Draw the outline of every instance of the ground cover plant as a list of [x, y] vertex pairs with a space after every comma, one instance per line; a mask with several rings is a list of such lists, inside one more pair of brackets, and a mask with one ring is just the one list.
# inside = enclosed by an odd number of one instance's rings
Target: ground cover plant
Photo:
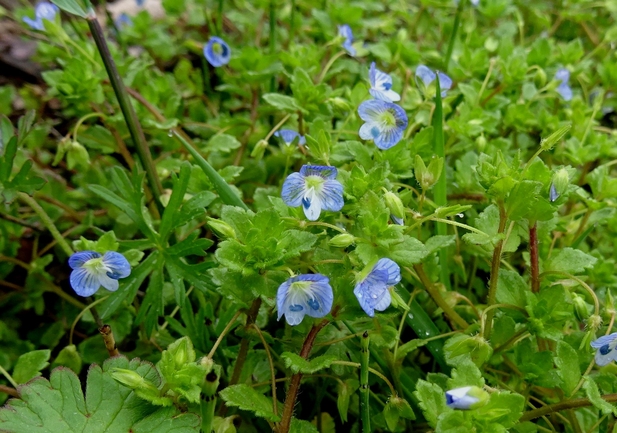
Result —
[[0, 431], [5, 432], [448, 432], [617, 432], [617, 359], [615, 254], [617, 130], [615, 108], [617, 8], [613, 1], [431, 0], [412, 1], [202, 0], [148, 0], [90, 4], [85, 0], [57, 0], [35, 4], [9, 2], [0, 9], [0, 38], [33, 50], [18, 62], [3, 51], [0, 72], [0, 301]]

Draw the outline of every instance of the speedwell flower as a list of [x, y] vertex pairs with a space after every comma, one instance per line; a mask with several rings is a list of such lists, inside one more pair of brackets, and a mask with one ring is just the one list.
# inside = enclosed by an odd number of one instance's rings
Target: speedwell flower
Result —
[[133, 22], [129, 15], [123, 12], [116, 18], [115, 23], [116, 27], [120, 30], [126, 27], [132, 27], [134, 23]]
[[355, 285], [354, 292], [362, 308], [370, 317], [374, 317], [375, 311], [383, 311], [391, 304], [391, 296], [389, 291], [389, 287], [393, 286], [401, 281], [400, 266], [393, 261], [387, 258], [382, 258], [377, 262], [369, 273], [360, 281]]
[[419, 65], [416, 70], [415, 75], [416, 81], [418, 84], [418, 79], [421, 80], [424, 85], [424, 87], [428, 87], [435, 79], [437, 76], [439, 79], [439, 83], [441, 91], [441, 96], [444, 97], [446, 96], [447, 92], [452, 86], [452, 82], [451, 78], [447, 75], [443, 73], [438, 71], [437, 74], [425, 65]]
[[595, 355], [595, 359], [596, 363], [600, 366], [604, 366], [608, 364], [612, 361], [617, 359], [617, 352], [615, 349], [617, 346], [617, 333], [612, 333], [612, 334], [598, 338], [590, 344], [592, 348], [598, 349]]
[[77, 294], [84, 297], [91, 296], [102, 286], [111, 291], [116, 291], [118, 288], [118, 279], [126, 277], [130, 275], [131, 271], [130, 265], [127, 260], [122, 254], [112, 251], [106, 252], [102, 257], [99, 253], [92, 251], [82, 251], [74, 254], [69, 258], [69, 265], [73, 270], [70, 276], [70, 284]]
[[572, 89], [569, 86], [568, 81], [569, 83], [570, 74], [569, 70], [565, 68], [562, 68], [557, 71], [555, 75], [555, 79], [560, 81], [560, 83], [556, 90], [562, 97], [565, 101], [569, 101], [572, 99], [573, 95]]
[[360, 138], [367, 140], [373, 140], [378, 148], [385, 150], [390, 148], [397, 144], [403, 137], [403, 133], [407, 126], [408, 120], [406, 113], [402, 108], [393, 103], [379, 100], [369, 100], [362, 103], [358, 109], [359, 117], [366, 122], [361, 127], [359, 131]]
[[446, 392], [446, 402], [447, 406], [453, 409], [460, 409], [464, 410], [473, 409], [483, 406], [488, 400], [489, 396], [487, 392], [476, 386], [466, 386], [468, 387], [457, 388]]
[[214, 67], [219, 67], [228, 63], [229, 63], [231, 56], [231, 51], [229, 47], [225, 41], [218, 37], [212, 36], [204, 47], [203, 49], [204, 55], [207, 61]]
[[28, 17], [24, 17], [23, 21], [30, 26], [33, 30], [45, 31], [43, 20], [54, 21], [56, 15], [59, 11], [59, 8], [54, 4], [47, 2], [39, 2], [35, 7], [35, 18], [34, 20]]
[[288, 206], [295, 207], [302, 206], [307, 219], [313, 221], [317, 220], [322, 210], [335, 211], [341, 210], [344, 204], [343, 197], [343, 188], [340, 182], [336, 180], [337, 174], [337, 168], [329, 166], [303, 165], [300, 172], [289, 175], [283, 184], [282, 193], [283, 200]]
[[298, 137], [298, 144], [302, 145], [306, 145], [306, 140], [304, 136], [295, 131], [287, 129], [282, 129], [274, 133], [274, 136], [281, 138], [286, 145], [288, 146], [292, 144], [296, 137]]
[[332, 308], [333, 298], [333, 293], [332, 288], [329, 283], [329, 278], [319, 274], [302, 274], [289, 279], [279, 286], [277, 293], [277, 299], [278, 321], [284, 314], [288, 325], [296, 325], [302, 322], [305, 315], [316, 318], [321, 318], [328, 314]]
[[369, 78], [371, 86], [369, 90], [370, 93], [374, 98], [388, 102], [395, 102], [400, 100], [400, 95], [392, 90], [391, 91], [392, 84], [392, 80], [391, 76], [376, 68], [375, 62], [372, 62], [369, 69]]
[[345, 38], [345, 40], [341, 46], [352, 56], [356, 56], [356, 49], [352, 46], [353, 42], [353, 36], [352, 31], [349, 25], [345, 24], [338, 26], [338, 35]]

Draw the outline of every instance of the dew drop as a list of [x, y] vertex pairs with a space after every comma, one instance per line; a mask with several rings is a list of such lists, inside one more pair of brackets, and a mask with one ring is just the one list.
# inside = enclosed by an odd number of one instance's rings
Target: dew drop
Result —
[[172, 137], [173, 135], [173, 131], [170, 129], [168, 132], [168, 137]]

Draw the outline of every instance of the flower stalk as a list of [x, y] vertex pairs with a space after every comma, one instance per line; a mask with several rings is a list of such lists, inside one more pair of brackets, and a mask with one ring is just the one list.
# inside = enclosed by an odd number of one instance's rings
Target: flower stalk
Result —
[[[495, 246], [492, 257], [487, 306], [489, 307], [496, 303], [496, 298], [497, 286], [500, 268], [501, 257], [504, 241], [502, 238]], [[488, 341], [490, 338], [495, 310], [492, 309], [486, 313], [486, 324], [483, 337]], [[503, 203], [499, 203], [499, 213], [500, 217], [499, 221], [498, 234], [502, 234], [505, 232], [505, 228], [507, 221], [507, 215]]]

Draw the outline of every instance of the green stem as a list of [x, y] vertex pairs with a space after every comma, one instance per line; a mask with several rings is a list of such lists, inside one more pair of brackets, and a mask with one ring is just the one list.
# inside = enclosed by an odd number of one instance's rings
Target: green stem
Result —
[[322, 81], [325, 77], [328, 71], [334, 63], [335, 61], [346, 53], [345, 51], [340, 51], [335, 55], [331, 58], [329, 60], [322, 71], [317, 81], [317, 84], [321, 83]]
[[[445, 158], [445, 154], [443, 128], [443, 111], [439, 78], [436, 78], [436, 90], [435, 109], [432, 120], [434, 131], [434, 151], [437, 157]], [[434, 200], [437, 205], [442, 207], [447, 205], [446, 169], [444, 168], [434, 188]], [[450, 277], [448, 269], [448, 248], [443, 248], [439, 250], [440, 277], [442, 282], [447, 290], [451, 290]], [[445, 223], [441, 222], [436, 222], [436, 235], [447, 235], [447, 227]]]
[[448, 71], [449, 64], [453, 50], [460, 23], [461, 14], [468, 0], [460, 0], [458, 4], [455, 17], [452, 31], [448, 45], [445, 60], [444, 72]]
[[[276, 5], [274, 0], [270, 0], [269, 11], [269, 46], [270, 54], [274, 56], [276, 49]], [[270, 92], [274, 92], [276, 87], [276, 76], [273, 76], [270, 83]]]
[[[243, 365], [246, 360], [246, 357], [248, 353], [249, 341], [247, 337], [242, 338], [238, 354], [230, 382], [230, 386], [231, 385], [238, 383], [242, 370]], [[261, 298], [257, 297], [253, 302], [247, 314], [247, 318], [246, 322], [245, 329], [247, 329], [254, 323], [256, 319], [262, 302]]]
[[547, 275], [560, 275], [569, 279], [577, 282], [587, 291], [594, 301], [594, 314], [599, 316], [600, 312], [600, 307], [598, 298], [593, 289], [586, 283], [580, 278], [566, 272], [560, 271], [546, 271], [539, 275], [540, 280]]
[[[503, 248], [503, 239], [497, 242], [497, 244], [494, 249], [491, 264], [491, 269], [489, 286], [488, 299], [487, 303], [488, 307], [492, 306], [496, 300], [496, 295], [501, 259], [501, 255]], [[486, 314], [486, 324], [483, 337], [487, 340], [489, 340], [491, 335], [493, 319], [495, 311], [492, 309]], [[507, 221], [507, 217], [505, 209], [502, 203], [499, 203], [499, 210], [500, 218], [499, 222], [498, 233], [503, 235]]]
[[370, 424], [369, 388], [368, 380], [369, 372], [369, 360], [370, 356], [369, 347], [369, 336], [368, 331], [365, 331], [362, 336], [361, 345], [360, 386], [359, 390], [360, 394], [360, 408], [362, 424], [362, 433], [371, 433]]
[[296, 4], [295, 0], [291, 0], [291, 6], [290, 21], [289, 40], [290, 44], [293, 41], [295, 33], [295, 24], [294, 26], [295, 18], [295, 14]]
[[131, 103], [130, 98], [118, 71], [104, 36], [103, 31], [95, 15], [87, 19], [89, 27], [102, 59], [119, 104], [140, 159], [144, 166], [150, 187], [160, 211], [163, 209], [159, 199], [162, 194], [162, 186], [159, 178], [145, 137], [142, 128]]
[[[583, 407], [592, 406], [592, 403], [586, 398], [568, 400], [553, 404], [544, 406], [540, 408], [525, 412], [522, 416], [519, 421], [524, 422], [532, 420], [553, 413], [565, 410]], [[610, 394], [601, 396], [602, 399], [610, 403], [617, 402], [617, 394]]]
[[217, 25], [217, 28], [220, 36], [224, 35], [223, 34], [223, 10], [224, 0], [219, 0], [218, 3]]
[[91, 303], [86, 306], [82, 310], [77, 316], [73, 322], [70, 329], [69, 338], [69, 345], [73, 345], [73, 340], [74, 330], [77, 324], [82, 317], [87, 312], [92, 309], [93, 310], [96, 305], [105, 301], [111, 295], [107, 295]]
[[201, 401], [202, 432], [209, 433], [213, 430], [212, 425], [214, 418], [216, 403], [216, 397], [220, 379], [219, 368], [213, 368], [205, 377], [202, 386], [202, 391], [203, 397]]
[[69, 257], [73, 254], [73, 250], [61, 234], [51, 219], [40, 205], [30, 196], [22, 192], [18, 192], [18, 197], [29, 206], [31, 207], [34, 212], [38, 215], [42, 223], [49, 231], [58, 244]]
[[188, 151], [192, 155], [196, 162], [204, 172], [213, 184], [224, 204], [237, 206], [247, 210], [249, 209], [240, 198], [235, 194], [231, 188], [220, 175], [200, 154], [193, 146], [186, 141], [184, 137], [177, 132], [177, 130], [173, 129], [172, 133]]
[[13, 387], [17, 389], [18, 387], [18, 385], [9, 373], [0, 365], [0, 373], [5, 376], [5, 377]]

